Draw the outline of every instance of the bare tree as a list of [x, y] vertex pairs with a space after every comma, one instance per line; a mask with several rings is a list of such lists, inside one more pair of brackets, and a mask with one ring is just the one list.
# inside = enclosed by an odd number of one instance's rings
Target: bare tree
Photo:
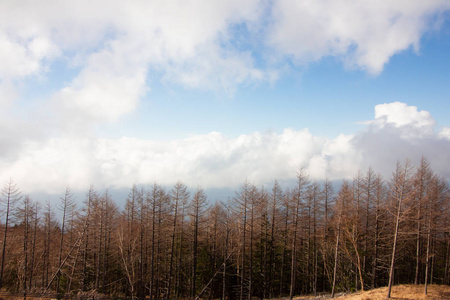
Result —
[[44, 218], [44, 233], [43, 246], [42, 281], [42, 287], [45, 288], [49, 285], [49, 275], [50, 271], [51, 263], [52, 236], [55, 228], [56, 228], [56, 222], [54, 218], [54, 212], [51, 205], [48, 200], [45, 205]]
[[269, 298], [273, 297], [274, 293], [274, 276], [276, 267], [275, 262], [276, 243], [275, 239], [276, 237], [276, 228], [278, 227], [277, 218], [279, 214], [279, 208], [285, 196], [277, 180], [275, 180], [271, 195], [271, 203], [272, 207], [271, 210], [271, 221], [270, 244], [270, 260], [268, 273], [269, 277], [268, 281], [269, 283]]
[[292, 197], [290, 192], [286, 190], [285, 195], [286, 195], [283, 202], [284, 215], [283, 213], [284, 218], [283, 223], [284, 227], [282, 232], [283, 234], [283, 239], [282, 254], [280, 270], [280, 280], [279, 297], [281, 297], [283, 293], [285, 270], [285, 266], [287, 258], [288, 238], [289, 231], [288, 233], [289, 218], [291, 211], [290, 199]]
[[33, 236], [31, 253], [30, 266], [29, 287], [31, 290], [32, 286], [34, 277], [35, 269], [35, 262], [36, 250], [37, 234], [38, 230], [39, 214], [39, 207], [38, 202], [34, 202], [34, 209], [31, 213], [31, 217], [33, 218]]
[[20, 223], [23, 228], [23, 263], [21, 275], [19, 277], [21, 282], [22, 290], [25, 300], [26, 298], [27, 292], [29, 288], [27, 285], [29, 279], [28, 275], [30, 270], [28, 265], [29, 263], [29, 248], [30, 240], [29, 242], [30, 234], [30, 229], [31, 225], [30, 222], [32, 215], [33, 204], [29, 196], [25, 196], [21, 202], [21, 207], [17, 209], [16, 214], [16, 218]]
[[369, 264], [367, 261], [369, 252], [369, 243], [372, 239], [370, 238], [372, 237], [369, 232], [370, 230], [372, 215], [372, 210], [374, 194], [374, 183], [375, 175], [373, 169], [370, 167], [366, 174], [366, 175], [363, 179], [363, 191], [366, 207], [365, 205], [364, 220], [363, 247], [362, 269], [364, 273], [367, 273]]
[[135, 286], [137, 274], [136, 275], [137, 249], [137, 236], [131, 236], [127, 235], [126, 223], [127, 221], [122, 218], [119, 226], [117, 232], [116, 230], [117, 236], [118, 246], [120, 254], [121, 262], [125, 273], [125, 277], [129, 286], [130, 292], [133, 297], [135, 294]]
[[323, 201], [323, 217], [322, 250], [323, 272], [323, 278], [322, 283], [323, 289], [326, 289], [325, 279], [328, 278], [328, 282], [330, 283], [332, 278], [330, 273], [328, 264], [327, 263], [328, 259], [327, 255], [328, 247], [328, 243], [327, 245], [328, 239], [329, 222], [330, 214], [330, 207], [333, 201], [333, 189], [332, 182], [326, 179], [323, 185], [322, 193]]
[[341, 227], [342, 218], [345, 207], [349, 200], [352, 196], [352, 190], [348, 182], [344, 181], [338, 194], [338, 197], [336, 201], [335, 208], [335, 214], [337, 215], [336, 238], [335, 248], [334, 255], [334, 264], [333, 275], [332, 290], [331, 297], [334, 298], [335, 293], [336, 281], [338, 262], [338, 256], [340, 243]]
[[425, 273], [425, 284], [424, 293], [427, 294], [428, 290], [428, 283], [432, 284], [433, 276], [432, 272], [433, 268], [431, 263], [434, 259], [435, 255], [433, 247], [435, 240], [433, 237], [438, 230], [445, 231], [445, 228], [438, 228], [437, 224], [439, 219], [441, 218], [443, 214], [442, 207], [445, 207], [445, 203], [448, 202], [448, 185], [445, 180], [435, 175], [431, 178], [427, 188], [427, 202], [424, 207], [427, 215], [427, 223], [426, 227], [427, 233], [426, 254]]
[[196, 192], [193, 196], [191, 204], [191, 219], [193, 232], [192, 253], [192, 288], [191, 286], [192, 292], [192, 297], [195, 297], [197, 290], [196, 291], [197, 273], [198, 247], [198, 243], [200, 224], [202, 221], [202, 216], [206, 208], [207, 202], [206, 203], [207, 198], [202, 188], [197, 188]]
[[173, 209], [173, 222], [170, 251], [170, 260], [168, 281], [168, 285], [167, 298], [170, 299], [171, 293], [174, 259], [175, 259], [175, 245], [176, 239], [179, 214], [180, 207], [184, 205], [188, 201], [189, 195], [187, 188], [184, 184], [178, 181], [171, 190], [170, 194], [170, 198], [172, 203]]
[[432, 172], [428, 162], [423, 156], [421, 159], [420, 165], [417, 170], [413, 177], [414, 191], [414, 198], [416, 214], [415, 218], [416, 226], [416, 258], [415, 278], [414, 282], [416, 285], [419, 284], [419, 275], [421, 259], [421, 244], [422, 234], [423, 210], [424, 203], [426, 196], [427, 186], [432, 176]]
[[93, 204], [97, 201], [99, 196], [95, 190], [94, 186], [91, 185], [89, 190], [86, 196], [86, 200], [84, 202], [84, 215], [85, 221], [88, 225], [86, 229], [85, 237], [84, 242], [83, 256], [82, 261], [83, 262], [82, 277], [81, 290], [86, 292], [88, 283], [88, 269], [89, 265], [88, 261], [89, 257], [90, 245], [89, 243], [91, 238], [91, 227], [94, 222], [91, 215], [93, 208]]
[[0, 271], [0, 289], [3, 285], [4, 267], [5, 266], [6, 254], [7, 236], [9, 223], [13, 214], [12, 215], [13, 210], [14, 212], [15, 204], [21, 200], [21, 194], [15, 182], [11, 178], [5, 183], [1, 193], [1, 201], [5, 206], [4, 210], [5, 216], [5, 226], [3, 242], [2, 249], [2, 259]]
[[238, 271], [240, 272], [240, 300], [244, 300], [244, 290], [246, 274], [246, 255], [247, 233], [248, 213], [250, 198], [251, 189], [255, 187], [246, 180], [240, 189], [236, 194], [234, 200], [236, 204], [235, 208], [240, 221], [238, 225], [240, 230], [240, 242], [241, 248], [240, 257], [241, 255], [240, 270], [238, 267]]
[[[62, 265], [63, 255], [64, 241], [66, 221], [66, 218], [70, 210], [74, 204], [73, 195], [70, 188], [68, 187], [67, 187], [64, 195], [61, 199], [62, 218], [61, 227], [60, 241], [58, 259], [59, 263], [58, 264], [58, 268], [61, 269]], [[59, 293], [59, 291], [61, 280], [61, 271], [59, 271], [57, 275], [56, 291]]]
[[289, 298], [292, 300], [294, 295], [295, 289], [297, 266], [297, 239], [299, 231], [299, 217], [301, 212], [302, 202], [305, 196], [306, 190], [309, 184], [309, 180], [308, 177], [302, 168], [297, 174], [297, 184], [295, 189], [293, 193], [293, 197], [294, 217], [293, 224], [292, 243], [291, 266], [291, 276], [290, 293]]
[[396, 249], [398, 240], [400, 223], [402, 216], [403, 210], [402, 212], [403, 205], [411, 196], [411, 184], [410, 175], [411, 169], [410, 162], [408, 161], [403, 165], [397, 162], [397, 167], [389, 184], [390, 188], [390, 198], [394, 205], [395, 209], [395, 220], [394, 239], [392, 248], [391, 265], [390, 263], [388, 289], [387, 298], [391, 298], [391, 291], [393, 282], [395, 263]]
[[373, 236], [374, 236], [374, 246], [372, 262], [372, 288], [377, 287], [377, 283], [378, 265], [379, 255], [380, 241], [382, 230], [381, 222], [382, 216], [382, 208], [384, 204], [386, 197], [386, 190], [383, 179], [382, 179], [381, 175], [375, 176], [374, 182], [375, 192], [374, 190], [375, 204], [375, 220]]
[[224, 212], [225, 234], [224, 245], [223, 250], [224, 248], [224, 253], [223, 257], [225, 258], [223, 266], [222, 285], [222, 300], [226, 300], [227, 284], [227, 263], [228, 259], [231, 254], [231, 252], [229, 255], [230, 234], [232, 229], [231, 212], [230, 208], [228, 205], [221, 203], [224, 208]]

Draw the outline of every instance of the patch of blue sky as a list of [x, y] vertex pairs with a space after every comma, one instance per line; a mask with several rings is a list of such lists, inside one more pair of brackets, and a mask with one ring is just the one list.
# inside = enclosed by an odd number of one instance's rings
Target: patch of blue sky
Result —
[[44, 63], [43, 67], [46, 71], [41, 73], [38, 75], [32, 75], [28, 76], [17, 83], [20, 88], [20, 95], [18, 103], [18, 107], [22, 110], [32, 110], [41, 105], [43, 101], [49, 100], [53, 94], [57, 92], [69, 84], [79, 73], [81, 69], [80, 67], [69, 66], [67, 60], [63, 58], [59, 58], [47, 64]]
[[[319, 131], [332, 136], [342, 132], [348, 132], [357, 128], [353, 122], [368, 120], [373, 118], [373, 107], [378, 104], [399, 101], [418, 106], [419, 110], [428, 110], [441, 125], [448, 125], [448, 109], [442, 109], [443, 107], [447, 108], [450, 92], [450, 61], [447, 56], [450, 51], [450, 42], [447, 22], [440, 33], [430, 33], [422, 39], [419, 53], [415, 52], [412, 48], [402, 51], [391, 57], [389, 62], [384, 66], [384, 70], [377, 76], [370, 75], [362, 70], [345, 68], [339, 58], [327, 57], [309, 65], [306, 69], [301, 68], [300, 88], [296, 88], [298, 93], [297, 100], [304, 107], [310, 110], [315, 120], [322, 122], [323, 126], [311, 120], [311, 126]], [[291, 90], [288, 83], [284, 90]], [[448, 39], [443, 39], [443, 34]], [[323, 117], [317, 119], [317, 115]]]
[[[427, 34], [422, 38], [418, 54], [411, 47], [392, 56], [379, 75], [373, 76], [358, 68], [349, 68], [344, 65], [340, 57], [326, 57], [307, 65], [296, 65], [287, 58], [282, 62], [289, 67], [281, 73], [281, 77], [272, 85], [268, 84], [240, 85], [232, 95], [215, 91], [193, 89], [161, 81], [164, 75], [162, 71], [149, 73], [150, 88], [136, 112], [123, 118], [121, 124], [126, 126], [111, 124], [102, 125], [102, 129], [118, 135], [165, 140], [186, 137], [193, 134], [205, 134], [213, 131], [217, 131], [232, 137], [257, 131], [261, 132], [272, 131], [280, 133], [286, 128], [293, 128], [297, 130], [308, 128], [313, 134], [333, 138], [341, 133], [350, 134], [361, 129], [359, 122], [374, 119], [374, 106], [378, 104], [399, 101], [418, 106], [419, 110], [428, 110], [441, 126], [449, 126], [447, 102], [450, 94], [450, 61], [447, 56], [450, 51], [450, 28], [448, 20], [440, 29]], [[268, 65], [266, 61], [267, 49], [260, 48], [261, 40], [251, 40], [252, 35], [246, 22], [232, 25], [229, 33], [234, 37], [225, 46], [240, 52], [247, 51], [251, 53], [257, 67], [264, 68]]]
[[265, 37], [264, 26], [253, 26], [252, 23], [244, 22], [234, 23], [229, 26], [226, 33], [218, 36], [218, 42], [221, 48], [233, 52], [250, 54], [255, 67], [263, 70], [271, 67], [273, 61], [269, 56], [270, 52], [266, 45], [264, 38]]

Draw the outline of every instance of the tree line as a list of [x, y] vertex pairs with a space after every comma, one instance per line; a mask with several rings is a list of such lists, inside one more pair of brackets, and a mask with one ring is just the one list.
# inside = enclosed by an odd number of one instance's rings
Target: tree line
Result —
[[157, 299], [200, 298], [244, 299], [284, 297], [298, 295], [363, 290], [384, 286], [392, 285], [404, 283], [425, 284], [424, 294], [429, 283], [450, 284], [450, 240], [449, 183], [434, 173], [424, 157], [416, 167], [408, 161], [397, 164], [391, 178], [385, 179], [372, 169], [355, 174], [354, 179], [335, 184], [328, 180], [314, 182], [303, 169], [298, 172], [295, 185], [283, 189], [276, 180], [271, 187], [257, 186], [246, 179], [232, 197], [224, 201], [209, 201], [200, 187], [192, 192], [181, 181], [169, 188], [156, 184], [144, 187], [134, 185], [130, 190], [123, 209], [119, 208], [108, 191], [100, 192], [91, 186], [82, 203], [77, 205], [69, 187], [61, 197], [59, 207], [41, 203], [22, 195], [13, 180], [9, 180], [2, 189], [1, 200], [3, 218], [0, 226], [3, 238], [1, 245], [0, 287], [11, 292], [74, 294], [93, 293], [114, 297], [129, 297]]

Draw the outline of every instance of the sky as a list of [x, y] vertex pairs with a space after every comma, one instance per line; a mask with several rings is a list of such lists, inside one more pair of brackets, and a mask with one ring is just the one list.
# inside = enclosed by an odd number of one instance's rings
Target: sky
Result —
[[365, 172], [370, 167], [389, 179], [397, 161], [408, 159], [417, 164], [424, 155], [438, 175], [450, 180], [450, 0], [388, 0], [368, 1], [346, 0], [263, 0], [191, 1], [187, 0], [147, 1], [0, 0], [0, 180], [13, 179], [24, 193], [62, 194], [68, 185], [75, 191], [86, 191], [92, 184], [98, 189], [122, 189], [155, 182], [169, 187], [179, 180], [189, 186], [210, 189], [235, 189], [247, 179], [258, 185], [271, 184], [273, 180], [290, 181], [302, 167], [313, 180], [353, 178], [358, 170]]

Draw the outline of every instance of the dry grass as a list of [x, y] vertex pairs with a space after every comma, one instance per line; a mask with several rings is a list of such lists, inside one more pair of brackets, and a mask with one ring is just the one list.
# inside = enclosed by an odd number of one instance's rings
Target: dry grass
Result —
[[[422, 299], [450, 299], [450, 287], [443, 285], [428, 285], [428, 294], [424, 296], [424, 285], [400, 285], [392, 287], [391, 295], [391, 299], [415, 300]], [[384, 287], [365, 292], [354, 294], [336, 298], [336, 299], [347, 300], [377, 300], [386, 299], [387, 292], [388, 288]]]
[[[391, 293], [391, 299], [413, 300], [426, 299], [450, 299], [450, 286], [442, 285], [428, 285], [428, 294], [424, 296], [424, 285], [399, 285], [393, 287]], [[346, 300], [382, 300], [386, 299], [387, 291], [387, 287], [382, 287], [384, 288], [380, 288], [368, 291], [349, 294], [341, 296], [336, 296], [335, 299]], [[309, 297], [307, 296], [297, 297], [294, 299], [328, 299], [330, 295], [323, 295], [316, 297]]]

